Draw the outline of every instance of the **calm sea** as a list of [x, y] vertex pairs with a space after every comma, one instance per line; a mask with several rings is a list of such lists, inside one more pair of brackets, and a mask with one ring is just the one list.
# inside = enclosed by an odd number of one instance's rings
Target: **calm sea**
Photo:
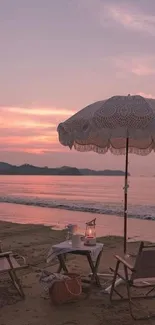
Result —
[[[67, 210], [79, 211], [96, 213], [123, 216], [123, 195], [124, 177], [116, 177], [92, 176], [81, 177], [75, 176], [0, 176], [0, 202], [13, 203], [23, 205], [28, 205], [52, 208], [57, 208]], [[142, 178], [129, 177], [128, 206], [128, 212], [130, 217], [145, 219], [155, 219], [155, 178], [140, 177]]]

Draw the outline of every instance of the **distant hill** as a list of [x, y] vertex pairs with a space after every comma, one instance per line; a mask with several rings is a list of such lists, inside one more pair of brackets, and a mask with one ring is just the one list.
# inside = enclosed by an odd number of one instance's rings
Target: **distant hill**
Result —
[[12, 165], [2, 162], [0, 162], [0, 174], [7, 175], [76, 175], [80, 176], [81, 175], [80, 171], [76, 168], [72, 167], [52, 168], [44, 167], [39, 167], [28, 164], [25, 164], [20, 166]]
[[48, 168], [47, 166], [43, 167], [39, 167], [28, 164], [24, 164], [20, 166], [12, 165], [4, 162], [0, 162], [0, 174], [3, 175], [66, 175], [87, 176], [91, 175], [98, 176], [96, 175], [115, 176], [124, 176], [124, 172], [119, 170], [104, 170], [99, 171], [88, 169], [79, 169], [75, 167], [65, 166], [63, 166], [59, 168]]
[[[112, 176], [124, 176], [125, 174], [125, 172], [120, 170], [98, 170], [84, 169], [80, 169], [81, 174], [84, 175], [92, 175], [99, 176], [97, 175]], [[129, 172], [128, 175], [129, 176], [130, 176]]]
[[2, 171], [3, 170], [4, 171], [9, 170], [12, 166], [12, 165], [4, 162], [0, 162], [0, 170]]

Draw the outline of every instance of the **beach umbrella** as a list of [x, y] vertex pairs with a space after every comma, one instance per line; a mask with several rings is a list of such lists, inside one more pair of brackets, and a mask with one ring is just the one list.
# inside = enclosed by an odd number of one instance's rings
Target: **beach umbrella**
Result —
[[140, 155], [146, 155], [155, 150], [155, 100], [137, 95], [133, 96], [127, 95], [129, 96], [114, 96], [106, 100], [96, 102], [88, 106], [81, 110], [64, 122], [59, 124], [58, 128], [59, 140], [62, 145], [70, 147], [82, 152], [93, 151], [100, 154], [105, 154], [108, 150], [112, 153], [118, 155], [125, 154], [125, 175], [124, 198], [124, 253], [126, 253], [127, 243], [127, 205], [128, 183], [128, 154], [132, 153]]

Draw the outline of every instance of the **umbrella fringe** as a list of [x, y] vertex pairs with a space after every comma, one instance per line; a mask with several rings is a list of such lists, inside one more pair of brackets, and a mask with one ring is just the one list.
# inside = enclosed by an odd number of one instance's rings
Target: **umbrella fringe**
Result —
[[[119, 155], [125, 155], [126, 153], [126, 148], [114, 148], [111, 144], [108, 146], [103, 148], [92, 144], [80, 144], [76, 142], [74, 142], [74, 148], [78, 151], [83, 152], [87, 152], [91, 151], [95, 152], [99, 154], [104, 154], [108, 152], [109, 150], [112, 154]], [[130, 147], [128, 152], [131, 153], [144, 156], [148, 155], [151, 151], [155, 151], [155, 148], [151, 145], [150, 147], [141, 149], [140, 148]]]

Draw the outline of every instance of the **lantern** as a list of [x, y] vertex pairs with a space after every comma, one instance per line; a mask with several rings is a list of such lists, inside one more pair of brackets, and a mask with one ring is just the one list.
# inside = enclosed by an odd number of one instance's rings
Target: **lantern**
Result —
[[85, 238], [84, 244], [87, 246], [95, 246], [96, 244], [96, 228], [95, 230], [96, 222], [96, 218], [91, 221], [86, 223]]

